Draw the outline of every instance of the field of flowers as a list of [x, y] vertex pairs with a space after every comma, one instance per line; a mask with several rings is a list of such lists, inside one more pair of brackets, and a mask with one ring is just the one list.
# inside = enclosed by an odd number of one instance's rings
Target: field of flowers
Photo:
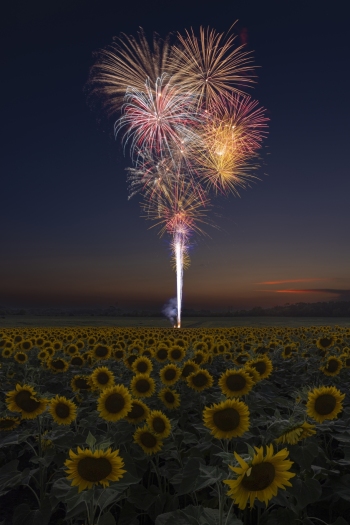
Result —
[[49, 328], [2, 328], [0, 335], [0, 525], [235, 525], [349, 525], [350, 519], [350, 327], [311, 326], [296, 328], [250, 327], [185, 329], [89, 327]]

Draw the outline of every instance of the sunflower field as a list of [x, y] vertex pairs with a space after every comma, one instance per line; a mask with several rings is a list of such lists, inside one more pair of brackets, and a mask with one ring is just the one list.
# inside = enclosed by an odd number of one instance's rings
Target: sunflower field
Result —
[[170, 329], [153, 328], [3, 328], [0, 335], [0, 525], [237, 525], [349, 525], [350, 518], [350, 328], [338, 326], [328, 327], [312, 326], [300, 328], [247, 327]]

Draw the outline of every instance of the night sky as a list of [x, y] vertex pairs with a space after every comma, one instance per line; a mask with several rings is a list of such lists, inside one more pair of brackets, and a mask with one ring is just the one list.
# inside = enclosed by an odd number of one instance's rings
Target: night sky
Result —
[[183, 306], [189, 308], [241, 308], [303, 302], [350, 300], [350, 183], [349, 158], [350, 86], [347, 2], [246, 0], [198, 2], [191, 0], [134, 2], [73, 0], [23, 2], [12, 0], [1, 14], [2, 62], [1, 107], [0, 306], [106, 306], [159, 308], [176, 294], [175, 272], [171, 269], [169, 240], [159, 236], [142, 217], [137, 197], [128, 202], [125, 166], [132, 166], [128, 153], [124, 156], [120, 140], [113, 137], [113, 122], [88, 107], [84, 90], [95, 51], [106, 46], [122, 32], [135, 35], [140, 25], [150, 37], [154, 31], [165, 37], [169, 32], [210, 25], [223, 33], [237, 18], [236, 32], [253, 52], [259, 81], [250, 93], [265, 108], [270, 119], [268, 136], [263, 153], [265, 164], [259, 172], [261, 180], [241, 192], [241, 197], [217, 198], [210, 218], [220, 229], [206, 227], [207, 237], [193, 237], [190, 268], [185, 272]]

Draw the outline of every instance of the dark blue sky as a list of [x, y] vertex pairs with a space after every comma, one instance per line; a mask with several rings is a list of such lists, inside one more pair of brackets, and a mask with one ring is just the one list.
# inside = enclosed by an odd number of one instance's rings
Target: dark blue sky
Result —
[[164, 37], [168, 32], [209, 25], [223, 32], [238, 18], [237, 31], [248, 35], [248, 49], [253, 51], [258, 70], [258, 83], [250, 93], [267, 109], [270, 122], [264, 157], [267, 164], [260, 171], [261, 180], [241, 194], [241, 198], [215, 199], [212, 217], [221, 230], [205, 229], [210, 237], [194, 239], [190, 267], [184, 274], [184, 306], [206, 308], [264, 306], [290, 302], [350, 299], [349, 125], [350, 119], [350, 85], [347, 1], [242, 1], [197, 2], [193, 0], [133, 2], [72, 0], [56, 2], [12, 2], [1, 15], [2, 61], [1, 105], [2, 127], [0, 234], [0, 305], [107, 305], [160, 307], [175, 294], [175, 275], [171, 267], [168, 240], [159, 236], [141, 216], [137, 199], [128, 202], [125, 167], [132, 163], [113, 136], [113, 123], [87, 107], [84, 89], [95, 51], [106, 46], [120, 33], [135, 34], [140, 25], [150, 36], [154, 30]]

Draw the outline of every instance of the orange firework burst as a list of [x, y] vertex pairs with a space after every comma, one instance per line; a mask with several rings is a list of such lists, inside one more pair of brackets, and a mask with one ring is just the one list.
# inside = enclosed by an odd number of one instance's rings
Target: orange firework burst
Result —
[[204, 121], [199, 134], [199, 138], [195, 152], [198, 165], [198, 172], [206, 184], [217, 192], [232, 192], [238, 194], [238, 187], [244, 188], [249, 181], [257, 178], [250, 172], [258, 167], [256, 161], [257, 153], [266, 134], [267, 120], [264, 109], [258, 107], [258, 103], [245, 96], [234, 95], [225, 99], [221, 98], [216, 104], [210, 104]]

